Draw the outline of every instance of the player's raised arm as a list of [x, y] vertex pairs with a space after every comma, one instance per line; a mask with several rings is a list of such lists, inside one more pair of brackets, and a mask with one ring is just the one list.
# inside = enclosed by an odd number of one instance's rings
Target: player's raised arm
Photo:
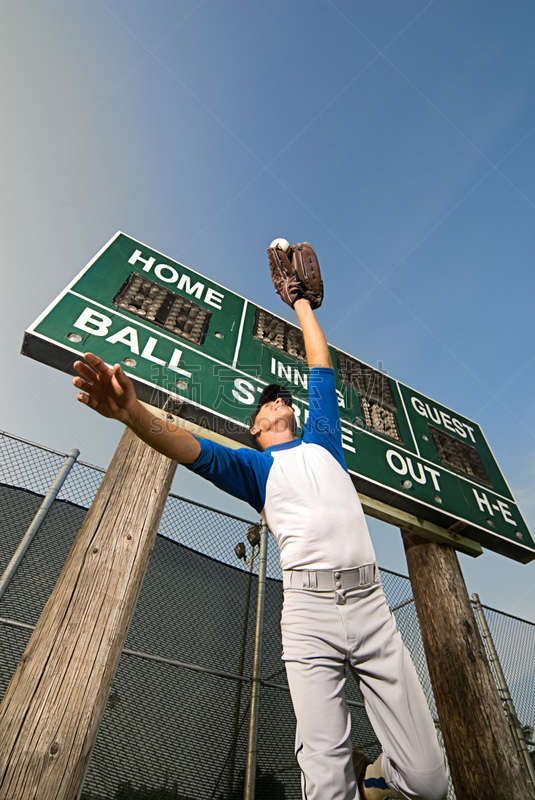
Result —
[[267, 250], [271, 275], [276, 291], [286, 303], [295, 309], [302, 328], [309, 367], [333, 367], [327, 343], [322, 330], [314, 315], [313, 310], [321, 305], [323, 298], [323, 284], [318, 260], [313, 247], [307, 242], [296, 244], [293, 248], [285, 239], [275, 239]]
[[166, 423], [151, 414], [137, 399], [132, 381], [125, 375], [118, 363], [111, 370], [98, 356], [87, 352], [84, 356], [85, 362], [78, 361], [73, 364], [78, 374], [71, 383], [80, 391], [77, 396], [78, 400], [104, 416], [115, 419], [125, 424], [142, 440], [157, 451], [179, 463], [192, 464], [200, 455], [200, 445], [195, 437], [175, 425]]
[[325, 336], [316, 318], [309, 301], [303, 297], [295, 301], [294, 308], [296, 312], [303, 332], [308, 364], [309, 368], [318, 367], [334, 368]]

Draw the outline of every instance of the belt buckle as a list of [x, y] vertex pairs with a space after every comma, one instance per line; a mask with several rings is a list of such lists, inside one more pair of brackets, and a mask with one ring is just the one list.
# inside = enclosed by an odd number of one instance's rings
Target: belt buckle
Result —
[[317, 575], [315, 571], [304, 570], [302, 578], [302, 584], [303, 588], [308, 589], [317, 589]]

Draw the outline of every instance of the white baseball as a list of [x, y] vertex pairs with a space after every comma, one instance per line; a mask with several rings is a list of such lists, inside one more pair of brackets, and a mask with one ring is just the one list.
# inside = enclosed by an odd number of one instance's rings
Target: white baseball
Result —
[[270, 243], [270, 248], [278, 248], [282, 250], [287, 254], [289, 254], [291, 247], [290, 243], [286, 240], [282, 238], [277, 238]]

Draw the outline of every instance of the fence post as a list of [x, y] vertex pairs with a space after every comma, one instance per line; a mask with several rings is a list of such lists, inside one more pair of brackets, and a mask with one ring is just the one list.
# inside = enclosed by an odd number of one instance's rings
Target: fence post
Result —
[[267, 549], [269, 530], [267, 524], [263, 521], [261, 529], [260, 554], [259, 558], [257, 606], [253, 663], [251, 682], [251, 692], [247, 756], [245, 777], [244, 800], [254, 800], [255, 792], [258, 724], [262, 654], [262, 646], [267, 557]]
[[503, 800], [507, 798], [530, 800], [531, 796], [502, 705], [455, 551], [449, 546], [428, 541], [417, 535], [402, 531], [410, 578], [430, 676], [453, 783], [457, 800]]
[[528, 782], [533, 793], [535, 789], [535, 767], [531, 759], [527, 745], [502, 668], [499, 659], [484, 613], [478, 594], [473, 593], [472, 598], [481, 624], [483, 635], [487, 643], [491, 661], [494, 667], [512, 731], [521, 761], [525, 769]]
[[150, 448], [127, 429], [124, 434], [84, 521], [54, 589], [48, 600], [0, 705], [0, 800], [71, 800], [76, 797], [84, 777], [151, 551], [176, 464]]
[[[242, 680], [237, 680], [236, 684], [232, 716], [228, 762], [226, 768], [227, 773], [225, 783], [226, 787], [225, 792], [225, 797], [230, 798], [233, 789], [236, 755], [237, 742], [239, 733], [239, 719], [241, 702], [242, 684]], [[256, 557], [254, 544], [251, 549], [246, 587], [244, 607], [240, 637], [240, 647], [237, 673], [239, 677], [243, 676], [248, 625], [253, 566], [255, 557]]]
[[63, 485], [80, 453], [79, 449], [73, 448], [68, 455], [44, 499], [32, 522], [20, 542], [14, 554], [0, 579], [0, 600], [2, 599], [15, 573], [19, 566], [52, 505]]

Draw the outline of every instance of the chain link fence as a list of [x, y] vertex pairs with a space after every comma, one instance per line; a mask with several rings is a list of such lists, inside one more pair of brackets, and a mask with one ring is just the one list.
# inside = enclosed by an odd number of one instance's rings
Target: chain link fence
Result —
[[[167, 502], [154, 548], [108, 701], [80, 800], [241, 800], [243, 794], [257, 591], [256, 560], [250, 561], [252, 547], [246, 542], [249, 526], [258, 522], [231, 516], [171, 494]], [[81, 462], [76, 462], [0, 602], [0, 695], [1, 699], [61, 570], [105, 471]], [[295, 723], [281, 655], [279, 619], [283, 596], [277, 545], [271, 536], [268, 548], [256, 789], [256, 800], [297, 800], [301, 797], [300, 774], [294, 755]], [[4, 571], [65, 460], [65, 455], [6, 434], [0, 434], [0, 575]], [[535, 754], [535, 625], [485, 607], [486, 617], [530, 750]], [[409, 579], [381, 569], [384, 591], [414, 662], [435, 721], [437, 716]], [[348, 674], [347, 694], [352, 716], [352, 739], [374, 759], [381, 750], [363, 707], [362, 697], [354, 679]], [[237, 542], [245, 542], [247, 562], [238, 559], [234, 551]]]

